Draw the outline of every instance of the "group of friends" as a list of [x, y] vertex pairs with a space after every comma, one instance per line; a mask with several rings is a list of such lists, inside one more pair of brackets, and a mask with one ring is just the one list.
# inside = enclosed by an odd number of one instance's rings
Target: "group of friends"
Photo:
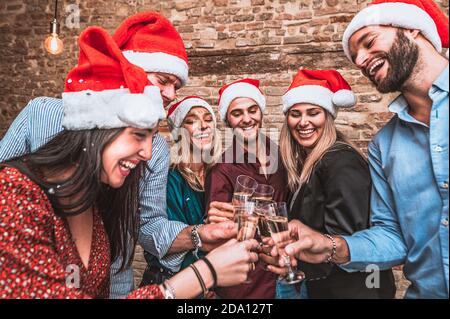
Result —
[[[406, 277], [411, 283], [406, 298], [449, 298], [448, 252], [449, 76], [448, 58], [442, 52], [448, 45], [448, 18], [433, 0], [375, 0], [353, 18], [343, 34], [343, 51], [348, 58], [382, 93], [401, 92], [388, 108], [394, 115], [369, 144], [368, 158], [335, 127], [338, 109], [354, 107], [358, 101], [350, 86], [338, 70], [300, 69], [280, 102], [285, 119], [278, 142], [262, 132], [266, 100], [258, 79], [244, 78], [226, 84], [219, 90], [218, 113], [225, 126], [233, 130], [231, 145], [224, 149], [213, 106], [200, 96], [188, 96], [176, 103], [177, 91], [188, 82], [188, 57], [181, 37], [168, 20], [157, 12], [142, 12], [125, 19], [112, 36], [101, 27], [89, 27], [79, 35], [79, 62], [67, 75], [62, 98], [36, 97], [21, 111], [0, 142], [0, 298], [379, 298], [394, 298], [396, 290], [392, 267], [402, 265]], [[297, 285], [286, 285], [276, 279], [288, 271], [273, 242], [262, 244], [253, 239], [238, 242], [231, 201], [238, 175], [245, 175], [274, 188], [273, 201], [288, 203], [290, 240], [284, 248], [294, 264], [305, 273], [305, 280]], [[134, 288], [132, 263], [137, 243], [143, 247], [147, 265], [140, 287]], [[158, 132], [159, 122], [168, 119], [175, 149], [171, 155], [166, 141]], [[378, 270], [378, 284], [374, 287], [366, 283], [375, 265]]]

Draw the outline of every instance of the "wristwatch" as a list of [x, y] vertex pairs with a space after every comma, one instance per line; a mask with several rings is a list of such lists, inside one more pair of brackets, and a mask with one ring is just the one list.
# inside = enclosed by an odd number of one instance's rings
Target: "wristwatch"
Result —
[[194, 248], [193, 247], [193, 252], [194, 256], [198, 259], [198, 251], [202, 246], [201, 238], [200, 237], [198, 233], [199, 228], [203, 226], [203, 224], [198, 224], [200, 225], [195, 225], [192, 229], [191, 234], [191, 238]]

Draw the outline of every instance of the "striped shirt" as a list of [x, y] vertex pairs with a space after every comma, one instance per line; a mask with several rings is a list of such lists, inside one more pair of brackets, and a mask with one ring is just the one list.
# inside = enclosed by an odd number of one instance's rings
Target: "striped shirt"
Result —
[[[179, 270], [186, 253], [179, 253], [165, 256], [176, 237], [187, 225], [180, 222], [168, 220], [166, 210], [166, 187], [170, 156], [167, 144], [163, 137], [157, 135], [154, 140], [151, 159], [147, 164], [150, 169], [140, 183], [140, 221], [139, 244], [148, 252], [159, 258], [162, 265], [175, 272]], [[62, 126], [63, 110], [63, 103], [61, 99], [45, 97], [38, 97], [29, 102], [13, 122], [0, 143], [0, 162], [35, 151], [63, 130]], [[133, 273], [131, 267], [119, 273], [116, 273], [120, 266], [121, 260], [117, 259], [111, 266], [111, 277], [110, 298], [119, 298], [128, 295], [134, 288]]]

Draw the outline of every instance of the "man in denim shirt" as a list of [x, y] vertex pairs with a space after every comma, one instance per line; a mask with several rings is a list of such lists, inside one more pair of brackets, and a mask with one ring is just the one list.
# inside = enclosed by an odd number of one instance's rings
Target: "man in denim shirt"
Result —
[[291, 228], [298, 231], [298, 241], [285, 248], [288, 253], [308, 262], [322, 262], [327, 260], [340, 264], [346, 271], [366, 271], [372, 263], [383, 270], [403, 263], [405, 276], [412, 283], [406, 294], [406, 298], [449, 298], [449, 233], [448, 229], [449, 133], [449, 72], [448, 59], [440, 54], [443, 47], [448, 48], [448, 19], [432, 0], [400, 2], [377, 1], [357, 14], [348, 27], [343, 38], [343, 44], [346, 55], [374, 84], [381, 93], [401, 91], [401, 95], [390, 104], [389, 110], [396, 114], [369, 145], [369, 160], [373, 183], [371, 203], [371, 229], [356, 233], [352, 236], [328, 237], [313, 231], [297, 221], [291, 223]]

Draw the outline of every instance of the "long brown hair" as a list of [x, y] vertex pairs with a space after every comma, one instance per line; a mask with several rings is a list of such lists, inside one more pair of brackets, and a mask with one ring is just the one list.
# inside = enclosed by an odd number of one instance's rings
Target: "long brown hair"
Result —
[[286, 116], [280, 135], [280, 150], [283, 163], [287, 171], [288, 179], [288, 186], [291, 192], [295, 192], [298, 188], [308, 181], [316, 165], [330, 149], [334, 144], [339, 143], [347, 144], [354, 149], [365, 159], [365, 157], [361, 151], [346, 138], [344, 134], [337, 130], [334, 123], [334, 119], [330, 113], [325, 111], [326, 118], [324, 128], [322, 135], [319, 139], [311, 152], [308, 155], [305, 150], [292, 136], [289, 128], [287, 124], [288, 114]]
[[[139, 227], [139, 181], [148, 167], [142, 162], [130, 172], [123, 185], [118, 189], [114, 189], [101, 182], [102, 160], [103, 150], [125, 129], [98, 129], [74, 131], [63, 131], [33, 153], [10, 160], [6, 164], [15, 167], [25, 174], [42, 188], [46, 193], [51, 203], [56, 215], [63, 217], [73, 216], [82, 213], [92, 206], [98, 209], [101, 215], [110, 242], [111, 262], [120, 256], [122, 260], [120, 271], [131, 264], [137, 242]], [[74, 169], [74, 173], [64, 180], [57, 183], [48, 182], [45, 177], [52, 176], [59, 176], [70, 169]], [[73, 201], [69, 204], [63, 203], [65, 198], [69, 198]], [[133, 248], [129, 254], [130, 240]]]

